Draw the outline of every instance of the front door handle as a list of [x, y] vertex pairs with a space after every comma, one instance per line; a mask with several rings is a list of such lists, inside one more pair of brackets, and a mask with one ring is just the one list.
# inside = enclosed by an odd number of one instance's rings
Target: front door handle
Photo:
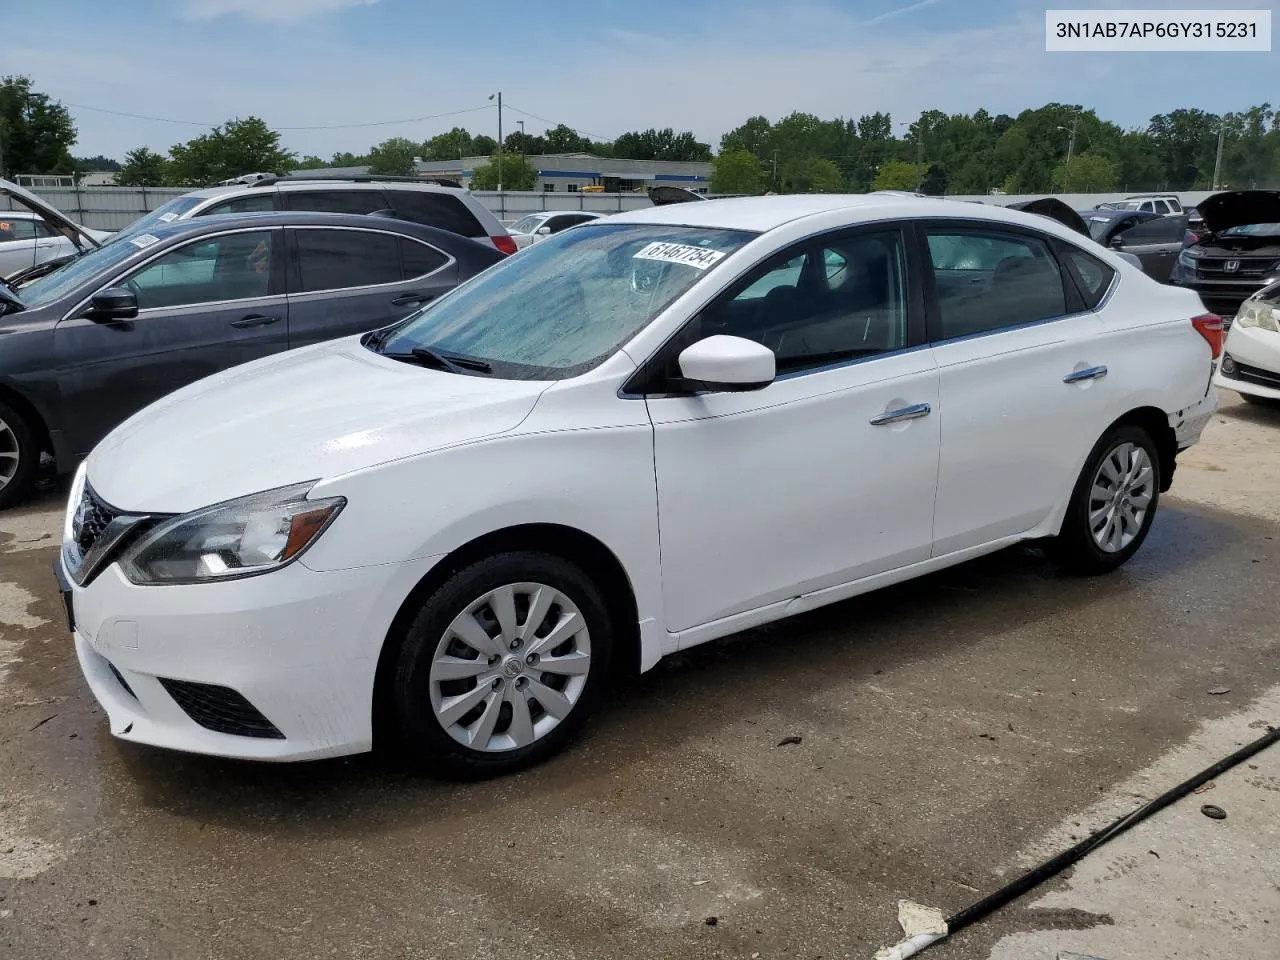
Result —
[[422, 303], [430, 300], [431, 296], [426, 294], [418, 293], [405, 293], [395, 297], [389, 302], [396, 306]]
[[1100, 379], [1106, 377], [1108, 373], [1108, 368], [1104, 365], [1098, 365], [1085, 368], [1071, 373], [1063, 377], [1063, 383], [1070, 384], [1090, 380]]
[[886, 411], [870, 420], [871, 425], [888, 425], [924, 417], [931, 413], [931, 406], [927, 403], [920, 403], [896, 409]]
[[252, 314], [231, 322], [230, 326], [241, 329], [260, 327], [267, 326], [278, 322], [280, 318], [277, 316], [273, 316]]

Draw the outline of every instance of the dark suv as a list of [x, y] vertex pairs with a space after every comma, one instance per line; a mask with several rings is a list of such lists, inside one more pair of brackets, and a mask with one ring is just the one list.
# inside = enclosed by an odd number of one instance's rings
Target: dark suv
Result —
[[103, 436], [133, 413], [179, 387], [232, 366], [284, 350], [387, 326], [501, 259], [498, 250], [443, 230], [381, 217], [296, 213], [268, 213], [202, 217], [162, 224], [79, 255], [54, 273], [0, 288], [0, 507], [19, 500], [31, 487], [42, 452], [52, 454], [59, 472], [70, 472]]

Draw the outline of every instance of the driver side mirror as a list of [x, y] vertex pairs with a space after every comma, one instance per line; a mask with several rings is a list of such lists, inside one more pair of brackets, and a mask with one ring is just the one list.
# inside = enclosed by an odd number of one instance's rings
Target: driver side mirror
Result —
[[109, 322], [136, 318], [138, 314], [138, 306], [136, 296], [132, 291], [119, 287], [112, 287], [101, 291], [92, 298], [87, 315], [92, 320]]
[[546, 236], [551, 234], [551, 228], [548, 226], [542, 226], [536, 231], [537, 235]]
[[1111, 238], [1108, 244], [1109, 247], [1115, 249], [1121, 249], [1124, 245], [1124, 234], [1117, 234]]
[[776, 357], [772, 350], [754, 341], [739, 337], [724, 335], [713, 335], [690, 345], [679, 354], [678, 363], [681, 375], [693, 385], [712, 391], [738, 392], [762, 389], [772, 383], [776, 375]]

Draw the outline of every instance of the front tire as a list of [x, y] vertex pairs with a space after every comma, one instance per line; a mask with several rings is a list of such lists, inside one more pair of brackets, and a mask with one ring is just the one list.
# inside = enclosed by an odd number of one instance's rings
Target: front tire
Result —
[[1121, 425], [1105, 434], [1093, 448], [1074, 489], [1059, 535], [1051, 541], [1051, 552], [1067, 571], [1082, 575], [1094, 575], [1112, 571], [1128, 561], [1139, 549], [1147, 536], [1158, 505], [1161, 477], [1159, 454], [1153, 439], [1143, 428], [1132, 425]]
[[33, 431], [26, 419], [11, 406], [0, 400], [0, 510], [24, 500], [30, 493], [35, 484], [40, 457], [40, 450]]
[[393, 683], [394, 713], [402, 744], [411, 755], [431, 771], [457, 779], [474, 779], [505, 774], [544, 761], [562, 749], [577, 734], [598, 702], [608, 677], [612, 645], [611, 622], [601, 590], [577, 565], [554, 555], [529, 550], [489, 556], [458, 571], [425, 601], [403, 636]]

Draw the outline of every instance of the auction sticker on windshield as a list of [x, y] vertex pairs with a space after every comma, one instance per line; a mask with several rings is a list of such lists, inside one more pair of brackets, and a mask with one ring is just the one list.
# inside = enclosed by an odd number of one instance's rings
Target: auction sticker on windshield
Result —
[[664, 242], [652, 242], [634, 254], [633, 258], [688, 265], [700, 270], [706, 270], [725, 256], [724, 252], [711, 249], [676, 243]]
[[157, 219], [161, 222], [168, 223], [178, 218], [178, 214], [171, 212], [160, 214]]
[[143, 234], [136, 237], [130, 238], [130, 242], [136, 247], [140, 249], [144, 249], [154, 244], [159, 242], [159, 238], [149, 234]]

